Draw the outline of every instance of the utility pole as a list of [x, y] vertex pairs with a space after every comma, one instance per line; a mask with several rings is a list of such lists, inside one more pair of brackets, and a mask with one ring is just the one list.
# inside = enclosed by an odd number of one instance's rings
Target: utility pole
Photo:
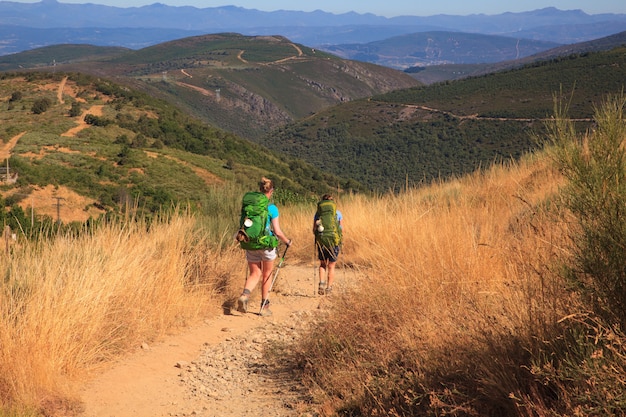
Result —
[[55, 198], [57, 201], [57, 225], [61, 226], [60, 208], [60, 201], [64, 199], [65, 198], [59, 197], [52, 197]]

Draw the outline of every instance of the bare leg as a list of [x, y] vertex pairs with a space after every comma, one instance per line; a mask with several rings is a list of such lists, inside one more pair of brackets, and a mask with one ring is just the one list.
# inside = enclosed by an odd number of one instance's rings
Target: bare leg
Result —
[[245, 314], [248, 310], [248, 305], [249, 297], [252, 291], [257, 285], [262, 273], [261, 266], [261, 262], [248, 262], [249, 272], [248, 277], [245, 282], [243, 291], [237, 302], [237, 310]]
[[271, 285], [271, 275], [273, 268], [274, 261], [262, 261], [262, 278], [263, 276], [262, 285], [262, 299], [264, 300], [268, 298]]
[[326, 283], [326, 275], [328, 263], [329, 262], [321, 260], [323, 261], [320, 261], [319, 272], [319, 282], [322, 283]]
[[334, 281], [335, 271], [336, 262], [328, 262], [327, 266], [328, 274], [328, 281], [327, 283], [328, 287], [326, 288], [331, 288], [333, 284]]
[[318, 293], [319, 295], [323, 295], [325, 294], [325, 290], [328, 284], [327, 282], [328, 262], [327, 260], [320, 260], [319, 273], [319, 280]]
[[244, 286], [244, 290], [248, 290], [248, 292], [252, 292], [258, 283], [261, 277], [262, 273], [262, 262], [248, 262], [249, 270], [249, 275]]

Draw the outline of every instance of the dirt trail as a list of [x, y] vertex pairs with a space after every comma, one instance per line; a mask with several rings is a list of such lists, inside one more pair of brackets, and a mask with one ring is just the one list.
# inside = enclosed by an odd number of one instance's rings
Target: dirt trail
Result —
[[10, 158], [13, 149], [19, 140], [26, 132], [21, 132], [13, 137], [6, 143], [0, 147], [0, 162]]
[[243, 50], [242, 50], [238, 53], [237, 57], [240, 61], [244, 63], [248, 63], [248, 61], [243, 58], [243, 55], [245, 51]]
[[61, 136], [68, 137], [74, 137], [82, 130], [90, 126], [84, 120], [86, 115], [89, 114], [96, 116], [102, 116], [103, 112], [104, 105], [95, 105], [84, 111], [77, 119], [78, 125], [61, 134]]
[[178, 81], [174, 82], [178, 85], [195, 90], [206, 96], [214, 96], [214, 93], [201, 87]]
[[[171, 337], [153, 346], [145, 347], [125, 358], [87, 384], [81, 394], [84, 410], [80, 417], [127, 417], [194, 416], [198, 417], [219, 416], [223, 417], [256, 415], [285, 416], [300, 416], [295, 394], [301, 387], [298, 381], [288, 380], [289, 388], [284, 387], [285, 382], [259, 371], [262, 351], [270, 343], [268, 333], [278, 334], [300, 322], [302, 315], [314, 317], [332, 302], [332, 297], [314, 295], [314, 266], [291, 266], [286, 260], [279, 272], [275, 290], [271, 295], [272, 317], [260, 317], [255, 309], [245, 314], [234, 311], [220, 315], [182, 333]], [[335, 289], [340, 292], [351, 279], [346, 279], [346, 272], [341, 269], [337, 271]], [[212, 384], [208, 380], [224, 372], [230, 373]]]
[[60, 104], [64, 104], [63, 94], [66, 83], [68, 79], [68, 78], [66, 75], [61, 81], [58, 88], [57, 95], [57, 99], [59, 103]]

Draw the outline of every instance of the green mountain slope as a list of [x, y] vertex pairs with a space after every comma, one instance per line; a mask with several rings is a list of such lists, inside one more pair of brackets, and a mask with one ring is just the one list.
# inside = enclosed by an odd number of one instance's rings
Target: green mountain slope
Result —
[[[18, 172], [17, 183], [2, 185], [3, 194], [14, 200], [31, 196], [34, 189], [51, 185], [69, 189], [89, 200], [89, 205], [97, 207], [102, 211], [120, 212], [128, 204], [136, 204], [148, 213], [179, 203], [191, 203], [193, 207], [201, 207], [215, 187], [230, 186], [255, 187], [261, 175], [270, 175], [284, 194], [306, 198], [347, 183], [294, 158], [280, 156], [233, 134], [207, 125], [186, 115], [166, 102], [109, 81], [78, 74], [58, 73], [4, 73], [0, 78], [0, 139], [3, 143], [2, 165], [9, 159], [10, 172]], [[358, 184], [351, 180], [347, 185], [358, 189]]]
[[395, 91], [387, 94], [334, 107], [280, 129], [263, 142], [266, 146], [306, 160], [318, 167], [338, 175], [358, 180], [373, 190], [395, 189], [406, 185], [469, 172], [503, 158], [516, 158], [540, 145], [531, 136], [545, 127], [543, 119], [553, 114], [553, 97], [562, 91], [567, 95], [573, 92], [570, 103], [570, 117], [586, 120], [592, 117], [594, 106], [602, 102], [606, 95], [618, 93], [623, 90], [626, 77], [626, 49], [619, 48], [608, 52], [592, 53], [546, 61], [519, 69], [442, 84]]
[[[244, 36], [236, 34], [214, 34], [181, 39], [134, 51], [121, 51], [115, 58], [109, 55], [99, 58], [65, 61], [55, 58], [60, 51], [41, 48], [39, 63], [48, 65], [55, 60], [57, 70], [89, 73], [101, 77], [114, 78], [116, 82], [123, 83], [175, 104], [184, 111], [216, 126], [253, 140], [279, 126], [342, 102], [418, 85], [417, 81], [409, 75], [392, 69], [355, 61], [349, 61], [297, 44], [278, 36]], [[24, 56], [24, 62], [20, 62], [20, 54], [15, 54], [9, 64], [0, 56], [0, 69], [35, 66], [31, 56]]]

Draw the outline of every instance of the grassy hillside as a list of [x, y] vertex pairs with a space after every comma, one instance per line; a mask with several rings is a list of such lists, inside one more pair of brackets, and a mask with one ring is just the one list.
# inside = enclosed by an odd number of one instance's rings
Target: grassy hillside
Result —
[[[78, 203], [86, 213], [118, 212], [131, 204], [150, 214], [175, 204], [188, 203], [203, 210], [210, 210], [213, 203], [209, 201], [215, 187], [255, 187], [262, 174], [271, 176], [282, 190], [278, 198], [304, 198], [346, 183], [336, 177], [324, 174], [302, 161], [277, 155], [232, 134], [206, 125], [185, 115], [167, 103], [110, 82], [78, 74], [6, 73], [0, 77], [0, 99], [2, 103], [0, 114], [0, 139], [3, 143], [2, 166], [6, 165], [6, 158], [11, 170], [19, 175], [16, 183], [1, 186], [8, 204], [21, 201], [26, 205], [39, 204], [36, 192], [51, 184], [58, 190], [57, 196], [63, 196], [62, 190], [68, 189], [83, 197]], [[62, 205], [70, 204], [69, 198], [63, 198]], [[352, 180], [351, 187], [358, 187]]]
[[626, 69], [626, 48], [622, 46], [606, 52], [593, 52], [570, 55], [533, 63], [518, 69], [493, 73], [460, 81], [440, 84], [423, 88], [414, 88], [390, 93], [384, 96], [376, 97], [376, 100], [399, 104], [421, 104], [464, 116], [475, 115], [482, 117], [543, 118], [553, 113], [553, 95], [562, 92], [572, 96], [570, 116], [574, 118], [592, 118], [594, 109], [606, 96], [620, 91], [624, 84]]
[[554, 95], [571, 95], [570, 116], [586, 124], [590, 120], [595, 106], [608, 94], [622, 91], [626, 77], [626, 49], [620, 48], [607, 52], [582, 54], [533, 64], [519, 69], [451, 82], [395, 91], [387, 94], [334, 107], [281, 129], [263, 142], [266, 146], [304, 159], [321, 168], [338, 175], [358, 179], [373, 190], [399, 189], [407, 183], [414, 184], [473, 171], [501, 159], [518, 158], [526, 152], [541, 146], [532, 137], [543, 129], [545, 119], [553, 113]]
[[54, 58], [57, 70], [82, 72], [110, 78], [175, 104], [185, 112], [213, 125], [255, 141], [272, 129], [335, 104], [420, 84], [410, 75], [388, 68], [360, 62], [343, 60], [329, 54], [294, 43], [280, 36], [244, 36], [236, 34], [214, 34], [181, 39], [133, 51], [122, 50], [114, 57], [103, 51], [101, 57], [95, 57], [92, 50], [84, 51], [90, 58], [59, 60], [61, 46], [38, 50], [39, 61], [33, 60], [34, 51], [27, 55], [17, 54], [8, 59], [0, 56], [0, 68], [11, 69], [51, 64]]

